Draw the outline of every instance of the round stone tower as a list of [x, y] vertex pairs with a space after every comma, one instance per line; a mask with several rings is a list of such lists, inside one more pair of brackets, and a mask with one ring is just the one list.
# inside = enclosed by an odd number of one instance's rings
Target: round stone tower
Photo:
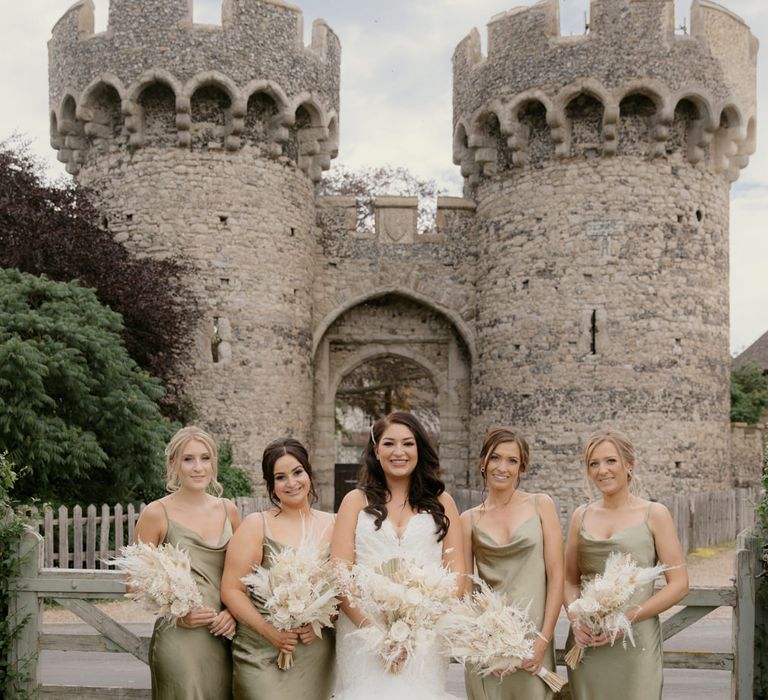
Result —
[[711, 1], [694, 1], [690, 35], [675, 36], [673, 0], [592, 0], [588, 34], [575, 37], [559, 37], [558, 0], [547, 0], [493, 17], [489, 25], [488, 55], [484, 58], [476, 30], [460, 43], [454, 55], [454, 158], [466, 180], [467, 195], [477, 199], [477, 360], [473, 368], [473, 445], [489, 424], [516, 424], [532, 437], [533, 483], [563, 497], [579, 489], [578, 453], [586, 433], [605, 424], [624, 429], [638, 444], [641, 466], [656, 493], [726, 485], [730, 474], [728, 234], [730, 185], [755, 149], [756, 40], [741, 19]]
[[68, 170], [97, 194], [105, 223], [117, 238], [139, 255], [177, 258], [188, 262], [187, 288], [200, 307], [200, 323], [177, 342], [191, 346], [190, 366], [184, 368], [184, 388], [205, 421], [216, 433], [232, 438], [240, 465], [254, 467], [267, 440], [289, 433], [306, 441], [311, 432], [313, 383], [311, 378], [314, 185], [337, 151], [340, 44], [335, 34], [321, 21], [314, 22], [311, 45], [304, 47], [301, 11], [279, 0], [224, 0], [221, 25], [193, 25], [189, 0], [112, 0], [107, 31], [93, 34], [93, 4], [87, 0], [74, 4], [55, 26], [49, 45], [51, 141]]

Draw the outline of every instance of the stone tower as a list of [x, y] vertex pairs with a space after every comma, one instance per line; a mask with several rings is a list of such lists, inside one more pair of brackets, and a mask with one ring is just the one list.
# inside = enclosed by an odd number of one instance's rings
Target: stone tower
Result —
[[221, 25], [193, 25], [189, 0], [111, 0], [107, 31], [94, 35], [93, 3], [86, 0], [74, 4], [56, 24], [49, 44], [51, 141], [69, 172], [98, 194], [105, 222], [116, 237], [138, 255], [180, 257], [192, 266], [186, 282], [201, 311], [200, 323], [178, 342], [193, 345], [191, 365], [185, 368], [183, 384], [206, 425], [231, 438], [243, 462], [255, 468], [266, 441], [288, 433], [307, 441], [312, 424], [312, 300], [315, 208], [314, 185], [337, 152], [340, 46], [337, 37], [320, 19], [313, 24], [311, 45], [304, 47], [301, 11], [279, 0], [224, 0]]
[[461, 42], [454, 53], [454, 158], [466, 180], [466, 195], [477, 200], [476, 361], [473, 367], [472, 442], [492, 423], [517, 424], [533, 437], [535, 482], [555, 493], [576, 489], [581, 473], [574, 473], [579, 445], [593, 427], [609, 424], [625, 429], [639, 443], [644, 473], [650, 473], [654, 494], [726, 484], [730, 468], [729, 445], [728, 248], [729, 188], [755, 148], [756, 40], [740, 18], [708, 0], [693, 2], [690, 36], [674, 35], [673, 0], [592, 0], [588, 34], [575, 37], [559, 37], [558, 0], [546, 1], [497, 15], [490, 21], [487, 56], [482, 55], [476, 30]]

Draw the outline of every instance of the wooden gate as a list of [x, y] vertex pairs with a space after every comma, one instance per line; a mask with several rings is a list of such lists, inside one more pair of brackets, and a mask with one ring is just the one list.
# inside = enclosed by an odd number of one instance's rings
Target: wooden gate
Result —
[[[137, 636], [94, 606], [90, 601], [94, 599], [122, 598], [125, 590], [123, 573], [105, 570], [67, 570], [43, 568], [43, 538], [30, 529], [18, 545], [23, 564], [20, 577], [12, 582], [11, 589], [15, 596], [10, 615], [16, 622], [27, 621], [9, 659], [14, 666], [27, 665], [31, 678], [28, 690], [32, 691], [38, 684], [37, 661], [40, 650], [127, 652], [148, 664], [148, 639]], [[683, 607], [663, 624], [663, 638], [668, 639], [720, 606], [733, 607], [733, 640], [731, 653], [712, 653], [698, 651], [664, 652], [664, 667], [728, 671], [732, 673], [732, 699], [737, 700], [752, 700], [754, 651], [755, 581], [759, 568], [759, 549], [756, 537], [743, 531], [737, 539], [736, 585], [722, 588], [693, 588], [682, 602]], [[52, 599], [74, 613], [97, 631], [99, 635], [54, 635], [42, 633], [42, 599]], [[41, 697], [63, 700], [78, 698], [150, 698], [149, 690], [111, 688], [40, 686]], [[558, 662], [562, 663], [563, 650], [558, 650]]]

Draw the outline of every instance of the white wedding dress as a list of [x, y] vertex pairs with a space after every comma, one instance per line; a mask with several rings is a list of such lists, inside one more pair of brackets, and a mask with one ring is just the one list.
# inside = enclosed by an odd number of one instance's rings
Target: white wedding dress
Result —
[[[342, 612], [337, 622], [337, 685], [333, 700], [458, 700], [445, 691], [449, 659], [440, 653], [434, 644], [417, 650], [414, 655], [398, 674], [387, 673], [376, 656], [365, 649], [359, 638], [352, 634], [357, 628]], [[400, 538], [387, 519], [376, 531], [373, 515], [360, 511], [355, 532], [355, 550], [356, 562], [368, 565], [378, 565], [399, 556], [406, 556], [421, 564], [441, 564], [443, 555], [442, 544], [436, 539], [434, 518], [429, 514], [421, 513], [412, 516]]]

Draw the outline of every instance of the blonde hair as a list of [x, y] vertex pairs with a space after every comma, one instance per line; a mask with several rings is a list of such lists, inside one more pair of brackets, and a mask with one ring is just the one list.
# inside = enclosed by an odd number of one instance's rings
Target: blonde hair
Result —
[[197, 426], [187, 426], [177, 431], [170, 440], [165, 448], [166, 462], [166, 488], [170, 493], [179, 489], [180, 485], [179, 475], [183, 450], [190, 441], [198, 441], [204, 444], [208, 450], [211, 459], [212, 469], [212, 477], [207, 489], [219, 498], [223, 493], [223, 487], [217, 480], [217, 465], [218, 451], [216, 443], [211, 435]]
[[628, 472], [628, 488], [631, 493], [637, 495], [640, 491], [640, 479], [634, 472], [636, 464], [636, 454], [634, 445], [631, 441], [623, 432], [610, 428], [594, 431], [588, 438], [583, 449], [582, 458], [585, 468], [584, 474], [585, 486], [590, 498], [595, 497], [588, 475], [589, 462], [595, 449], [601, 444], [605, 442], [611, 443], [616, 449], [623, 466]]

